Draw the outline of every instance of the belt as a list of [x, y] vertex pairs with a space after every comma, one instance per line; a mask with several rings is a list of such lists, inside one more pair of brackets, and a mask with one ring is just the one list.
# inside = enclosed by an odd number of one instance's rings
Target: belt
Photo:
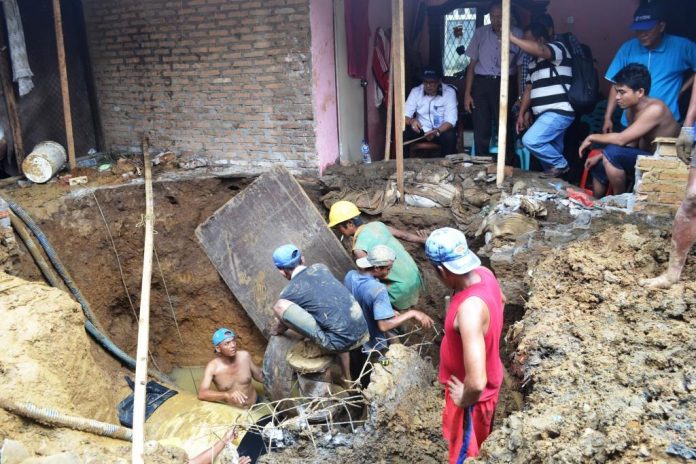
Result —
[[498, 75], [485, 75], [475, 74], [475, 77], [492, 80], [496, 80], [500, 79], [500, 76]]

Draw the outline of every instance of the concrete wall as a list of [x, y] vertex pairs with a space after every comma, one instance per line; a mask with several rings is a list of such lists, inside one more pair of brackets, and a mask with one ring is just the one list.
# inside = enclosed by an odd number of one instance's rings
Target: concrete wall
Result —
[[[207, 156], [222, 165], [239, 166], [241, 171], [262, 171], [273, 163], [282, 162], [294, 171], [317, 171], [319, 164], [313, 114], [310, 23], [310, 0], [84, 0], [90, 50], [107, 147], [119, 150], [139, 150], [141, 133], [148, 130], [153, 147], [171, 149], [180, 154]], [[334, 157], [329, 150], [322, 163]]]
[[676, 155], [675, 139], [669, 138], [658, 138], [655, 156], [639, 156], [636, 167], [636, 183], [635, 187], [636, 199], [635, 210], [658, 214], [665, 214], [671, 216], [683, 201], [689, 174], [689, 168]]

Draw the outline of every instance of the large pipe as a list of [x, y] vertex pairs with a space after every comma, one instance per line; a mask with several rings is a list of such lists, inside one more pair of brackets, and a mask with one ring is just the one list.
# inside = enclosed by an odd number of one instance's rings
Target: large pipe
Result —
[[40, 407], [28, 402], [17, 402], [4, 398], [0, 398], [0, 406], [7, 411], [49, 426], [60, 427], [66, 427], [75, 430], [127, 441], [131, 441], [133, 432], [129, 429], [118, 425], [107, 423], [78, 416], [68, 415], [53, 409]]

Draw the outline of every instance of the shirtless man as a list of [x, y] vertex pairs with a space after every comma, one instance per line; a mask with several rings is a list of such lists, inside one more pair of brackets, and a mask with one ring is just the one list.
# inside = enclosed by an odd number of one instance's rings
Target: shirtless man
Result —
[[[199, 388], [198, 398], [203, 401], [220, 402], [243, 408], [250, 408], [257, 400], [257, 394], [252, 383], [252, 378], [263, 383], [263, 374], [260, 368], [256, 366], [247, 351], [237, 351], [235, 334], [231, 329], [219, 328], [213, 335], [212, 340], [217, 357], [209, 362], [205, 368], [204, 375]], [[211, 381], [215, 386], [217, 390], [211, 390]]]
[[680, 127], [669, 108], [660, 100], [648, 97], [651, 85], [651, 78], [648, 69], [641, 64], [631, 63], [623, 68], [613, 79], [617, 102], [622, 109], [626, 110], [629, 126], [621, 133], [591, 134], [585, 139], [579, 149], [579, 155], [582, 159], [584, 150], [594, 143], [605, 144], [602, 155], [586, 159], [585, 166], [591, 172], [593, 179], [593, 192], [595, 197], [601, 198], [606, 192], [609, 183], [616, 195], [624, 193], [627, 188], [627, 178], [634, 175], [636, 159], [640, 155], [650, 155], [652, 141], [658, 137], [676, 137], [679, 133]]

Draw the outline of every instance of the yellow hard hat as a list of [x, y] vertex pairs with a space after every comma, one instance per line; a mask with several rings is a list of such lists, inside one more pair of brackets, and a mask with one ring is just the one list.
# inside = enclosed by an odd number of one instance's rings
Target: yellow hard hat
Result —
[[338, 201], [331, 206], [329, 214], [329, 220], [328, 227], [332, 228], [341, 223], [360, 215], [361, 213], [357, 206], [351, 202], [347, 201]]

